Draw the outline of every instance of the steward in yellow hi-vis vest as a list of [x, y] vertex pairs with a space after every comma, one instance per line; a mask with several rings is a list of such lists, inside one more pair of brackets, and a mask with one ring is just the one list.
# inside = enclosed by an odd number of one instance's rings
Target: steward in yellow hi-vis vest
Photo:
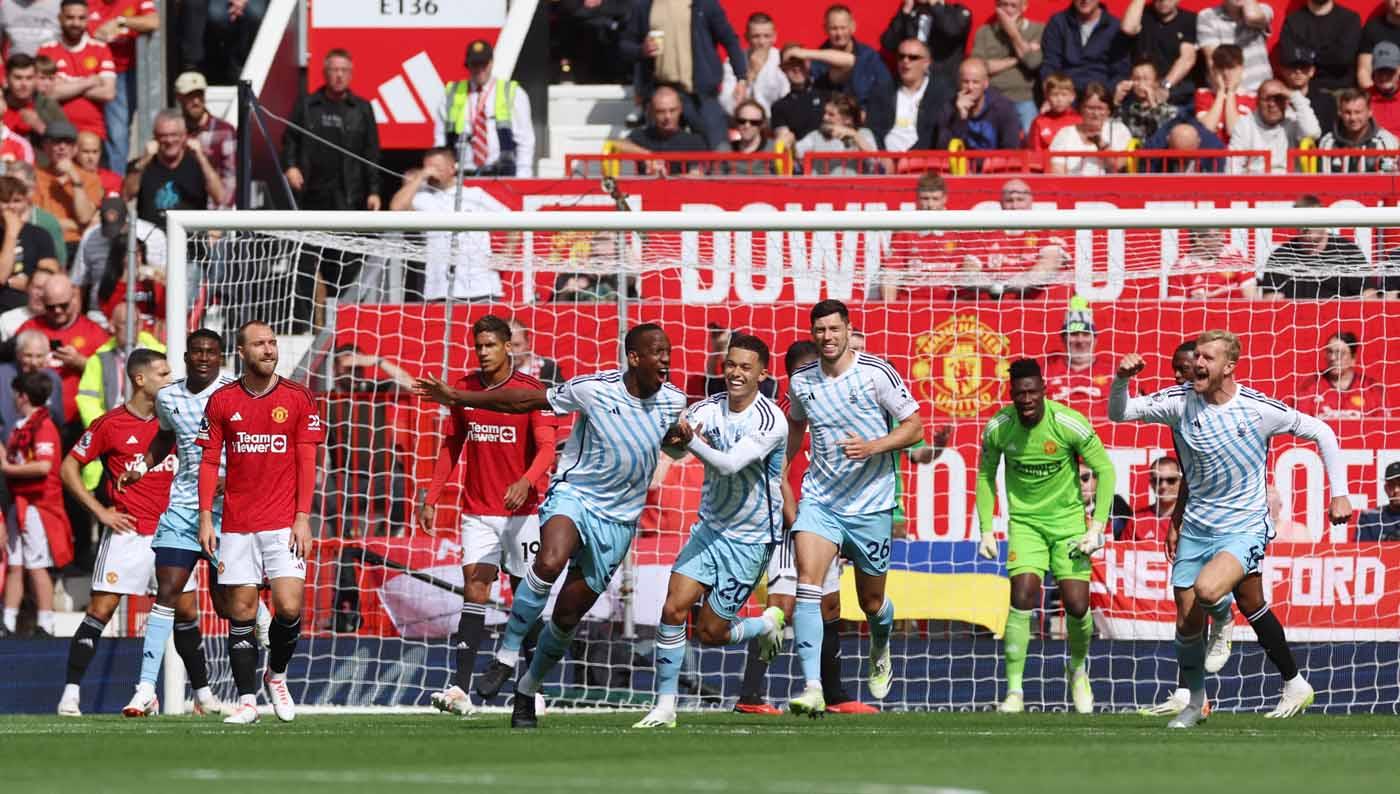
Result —
[[464, 164], [468, 173], [483, 176], [533, 176], [535, 141], [529, 98], [516, 81], [503, 78], [493, 80], [494, 51], [490, 43], [477, 39], [467, 46], [465, 65], [470, 73], [470, 78], [449, 83], [434, 120], [435, 146], [452, 148]]

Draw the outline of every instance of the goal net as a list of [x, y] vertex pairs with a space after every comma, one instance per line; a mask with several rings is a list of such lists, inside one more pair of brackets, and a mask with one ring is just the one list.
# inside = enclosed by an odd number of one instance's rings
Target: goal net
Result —
[[[1162, 540], [1179, 480], [1170, 433], [1162, 427], [1108, 422], [1107, 394], [1118, 357], [1137, 351], [1149, 364], [1132, 386], [1139, 393], [1173, 384], [1172, 351], [1208, 328], [1228, 328], [1243, 339], [1242, 382], [1326, 420], [1340, 436], [1357, 513], [1386, 504], [1383, 471], [1400, 458], [1400, 409], [1388, 387], [1400, 382], [1400, 267], [1391, 264], [1400, 216], [1394, 209], [1301, 209], [734, 213], [509, 212], [460, 214], [172, 213], [168, 325], [172, 350], [179, 352], [187, 329], [209, 326], [229, 338], [246, 319], [268, 320], [281, 335], [283, 372], [316, 391], [328, 426], [314, 519], [320, 540], [309, 570], [303, 642], [290, 670], [297, 701], [314, 706], [421, 706], [453, 680], [450, 642], [461, 604], [460, 540], [450, 488], [430, 536], [416, 522], [439, 442], [440, 412], [409, 394], [406, 379], [425, 374], [457, 376], [474, 366], [468, 327], [489, 312], [514, 321], [516, 365], [549, 383], [619, 365], [620, 337], [635, 322], [659, 322], [673, 341], [672, 380], [694, 401], [723, 388], [720, 370], [727, 335], [740, 330], [764, 337], [774, 352], [773, 388], [786, 389], [785, 350], [809, 336], [807, 310], [817, 300], [834, 297], [849, 304], [856, 343], [900, 372], [920, 403], [928, 443], [945, 427], [949, 441], [927, 465], [901, 458], [899, 503], [888, 588], [896, 607], [894, 686], [884, 709], [985, 709], [1005, 695], [1000, 638], [1009, 608], [1005, 544], [997, 562], [977, 558], [974, 490], [981, 428], [1008, 399], [1007, 369], [1017, 357], [1035, 357], [1046, 371], [1048, 396], [1087, 414], [1109, 451], [1116, 475], [1112, 539], [1094, 559], [1092, 595], [1096, 632], [1089, 664], [1099, 709], [1133, 709], [1159, 701], [1176, 686], [1172, 597]], [[1288, 632], [1299, 662], [1328, 711], [1393, 711], [1400, 694], [1400, 544], [1367, 540], [1359, 524], [1328, 526], [1322, 459], [1310, 443], [1280, 437], [1270, 449], [1270, 495], [1277, 535], [1262, 566], [1264, 592]], [[652, 642], [671, 565], [695, 518], [703, 469], [690, 457], [657, 471], [628, 565], [582, 626], [573, 649], [545, 689], [557, 705], [624, 705], [648, 702], [653, 688]], [[1036, 708], [1067, 709], [1065, 618], [1053, 576], [1033, 617], [1025, 699]], [[1207, 686], [1214, 708], [1258, 710], [1276, 702], [1281, 681], [1237, 609], [1234, 656]], [[729, 708], [740, 694], [746, 648], [693, 649], [682, 671], [682, 706]], [[848, 694], [863, 700], [867, 635], [848, 569], [842, 588], [842, 672]], [[762, 695], [779, 705], [801, 686], [790, 642], [766, 676]], [[491, 655], [511, 598], [504, 580], [494, 591], [479, 666]], [[220, 624], [209, 619], [210, 657], [228, 688]], [[757, 615], [766, 590], [760, 585], [745, 610]], [[996, 525], [1005, 538], [1005, 500], [1000, 497]]]

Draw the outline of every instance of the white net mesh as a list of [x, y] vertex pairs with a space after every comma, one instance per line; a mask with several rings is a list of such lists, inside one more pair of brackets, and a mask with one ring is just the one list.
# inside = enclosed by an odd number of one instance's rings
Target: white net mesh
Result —
[[[806, 308], [827, 296], [847, 301], [865, 349], [892, 362], [920, 400], [927, 429], [949, 427], [951, 442], [930, 465], [904, 464], [890, 590], [897, 607], [895, 683], [886, 708], [985, 708], [1004, 694], [998, 639], [1008, 607], [1004, 564], [976, 560], [973, 488], [981, 426], [1007, 400], [1006, 369], [1015, 357], [1035, 357], [1046, 367], [1049, 395], [1089, 415], [1119, 474], [1113, 539], [1095, 564], [1093, 602], [1098, 630], [1089, 663], [1100, 708], [1149, 706], [1176, 685], [1172, 615], [1152, 463], [1173, 450], [1167, 430], [1107, 421], [1107, 391], [1118, 356], [1139, 351], [1150, 361], [1137, 389], [1168, 386], [1172, 350], [1207, 327], [1232, 329], [1244, 342], [1241, 381], [1327, 420], [1342, 439], [1355, 506], [1369, 511], [1385, 503], [1382, 471], [1400, 456], [1400, 420], [1386, 386], [1399, 380], [1400, 302], [1370, 296], [1400, 290], [1400, 269], [1390, 263], [1396, 233], [1373, 224], [1316, 232], [1269, 226], [1208, 229], [1206, 212], [1174, 229], [1081, 228], [1087, 215], [1067, 211], [1032, 231], [1005, 231], [996, 212], [984, 212], [974, 231], [889, 232], [858, 213], [842, 217], [837, 231], [679, 232], [551, 232], [547, 214], [534, 232], [462, 232], [454, 249], [446, 233], [233, 232], [213, 242], [191, 235], [189, 322], [231, 334], [240, 322], [258, 317], [283, 333], [283, 363], [321, 395], [328, 431], [316, 517], [322, 540], [308, 579], [307, 634], [291, 669], [297, 698], [312, 705], [420, 705], [452, 679], [449, 641], [460, 606], [460, 545], [451, 504], [439, 509], [436, 538], [414, 531], [415, 506], [427, 486], [438, 443], [438, 413], [407, 393], [406, 376], [463, 372], [473, 365], [466, 329], [488, 311], [518, 322], [515, 353], [520, 367], [548, 382], [617, 366], [620, 335], [634, 322], [659, 321], [674, 343], [673, 379], [694, 401], [721, 388], [716, 368], [727, 332], [740, 329], [763, 336], [778, 356], [807, 335]], [[1393, 711], [1399, 695], [1400, 587], [1386, 573], [1400, 563], [1400, 545], [1358, 540], [1359, 526], [1326, 527], [1324, 474], [1314, 446], [1279, 438], [1270, 455], [1280, 533], [1263, 567], [1265, 590], [1325, 708], [1337, 711]], [[690, 458], [659, 471], [633, 550], [634, 584], [604, 596], [548, 691], [567, 704], [647, 701], [652, 687], [650, 643], [669, 571], [698, 507], [701, 466]], [[1279, 678], [1240, 616], [1235, 656], [1209, 686], [1215, 708], [1260, 709], [1277, 700]], [[1052, 585], [1033, 619], [1027, 702], [1064, 709], [1064, 615]], [[686, 705], [730, 705], [740, 693], [746, 648], [693, 650], [681, 683]], [[863, 699], [865, 626], [843, 623], [845, 687]], [[795, 658], [786, 650], [767, 675], [763, 695], [780, 703], [797, 687]], [[422, 301], [434, 285], [460, 284], [454, 305]], [[510, 600], [506, 587], [487, 618], [498, 627]], [[843, 617], [860, 619], [847, 573]], [[1330, 353], [1333, 334], [1352, 334]], [[746, 614], [762, 608], [760, 588]], [[774, 363], [780, 390], [788, 374]], [[218, 641], [210, 660], [224, 664]]]

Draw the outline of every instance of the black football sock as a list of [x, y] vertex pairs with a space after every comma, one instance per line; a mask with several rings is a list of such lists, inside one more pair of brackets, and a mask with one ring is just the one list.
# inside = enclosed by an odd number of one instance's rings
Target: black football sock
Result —
[[1284, 628], [1269, 606], [1265, 606], [1252, 615], [1248, 616], [1248, 620], [1255, 632], [1259, 643], [1264, 649], [1271, 662], [1275, 665], [1284, 681], [1290, 681], [1298, 675], [1298, 667], [1294, 656], [1286, 639]]
[[299, 615], [288, 623], [275, 614], [269, 632], [269, 648], [268, 669], [275, 675], [280, 676], [284, 674], [288, 664], [294, 653], [299, 639], [301, 620]]
[[465, 692], [469, 690], [470, 684], [474, 671], [477, 652], [484, 629], [486, 605], [464, 602], [460, 613], [458, 629], [453, 638], [456, 659], [455, 684]]
[[239, 697], [257, 694], [256, 670], [258, 661], [258, 649], [254, 631], [254, 621], [229, 620], [229, 629], [228, 654], [233, 677]]
[[208, 686], [208, 675], [207, 664], [202, 645], [202, 638], [198, 621], [175, 623], [173, 635], [175, 647], [184, 664], [191, 689], [196, 691]]
[[96, 653], [96, 648], [106, 624], [91, 615], [86, 615], [71, 640], [68, 657], [66, 683], [72, 685], [79, 684]]

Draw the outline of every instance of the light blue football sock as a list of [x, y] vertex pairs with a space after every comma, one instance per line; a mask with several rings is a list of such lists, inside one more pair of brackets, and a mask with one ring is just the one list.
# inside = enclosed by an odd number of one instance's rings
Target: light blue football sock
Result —
[[1234, 598], [1232, 593], [1228, 593], [1218, 601], [1212, 604], [1203, 604], [1204, 608], [1216, 623], [1230, 623], [1233, 619], [1231, 609], [1234, 602]]
[[894, 617], [894, 608], [891, 600], [887, 596], [880, 609], [875, 613], [866, 613], [871, 639], [871, 656], [878, 656], [888, 645], [892, 629]]
[[527, 673], [523, 676], [516, 688], [519, 693], [532, 696], [539, 691], [541, 684], [549, 673], [566, 654], [574, 636], [574, 631], [565, 632], [550, 621], [544, 627]]
[[1194, 693], [1204, 691], [1204, 663], [1206, 651], [1203, 635], [1199, 634], [1188, 637], [1184, 637], [1178, 633], [1175, 639], [1175, 645], [1181, 678], [1188, 689]]
[[147, 621], [144, 638], [140, 682], [149, 684], [154, 687], [161, 669], [167, 644], [174, 627], [174, 608], [157, 605], [152, 606]]
[[655, 644], [655, 662], [656, 690], [658, 695], [676, 695], [678, 691], [678, 680], [687, 649], [687, 639], [686, 626], [661, 623], [658, 627]]
[[728, 641], [731, 645], [744, 643], [763, 634], [768, 629], [769, 621], [763, 617], [751, 617], [736, 622], [731, 625]]
[[530, 567], [521, 581], [522, 586], [515, 592], [510, 614], [501, 642], [501, 648], [496, 657], [513, 666], [518, 660], [524, 639], [530, 629], [539, 619], [546, 605], [553, 583], [541, 580]]
[[799, 584], [796, 589], [796, 606], [794, 612], [794, 641], [799, 657], [804, 678], [807, 685], [821, 685], [821, 653], [824, 629], [820, 604], [822, 595], [820, 586]]

